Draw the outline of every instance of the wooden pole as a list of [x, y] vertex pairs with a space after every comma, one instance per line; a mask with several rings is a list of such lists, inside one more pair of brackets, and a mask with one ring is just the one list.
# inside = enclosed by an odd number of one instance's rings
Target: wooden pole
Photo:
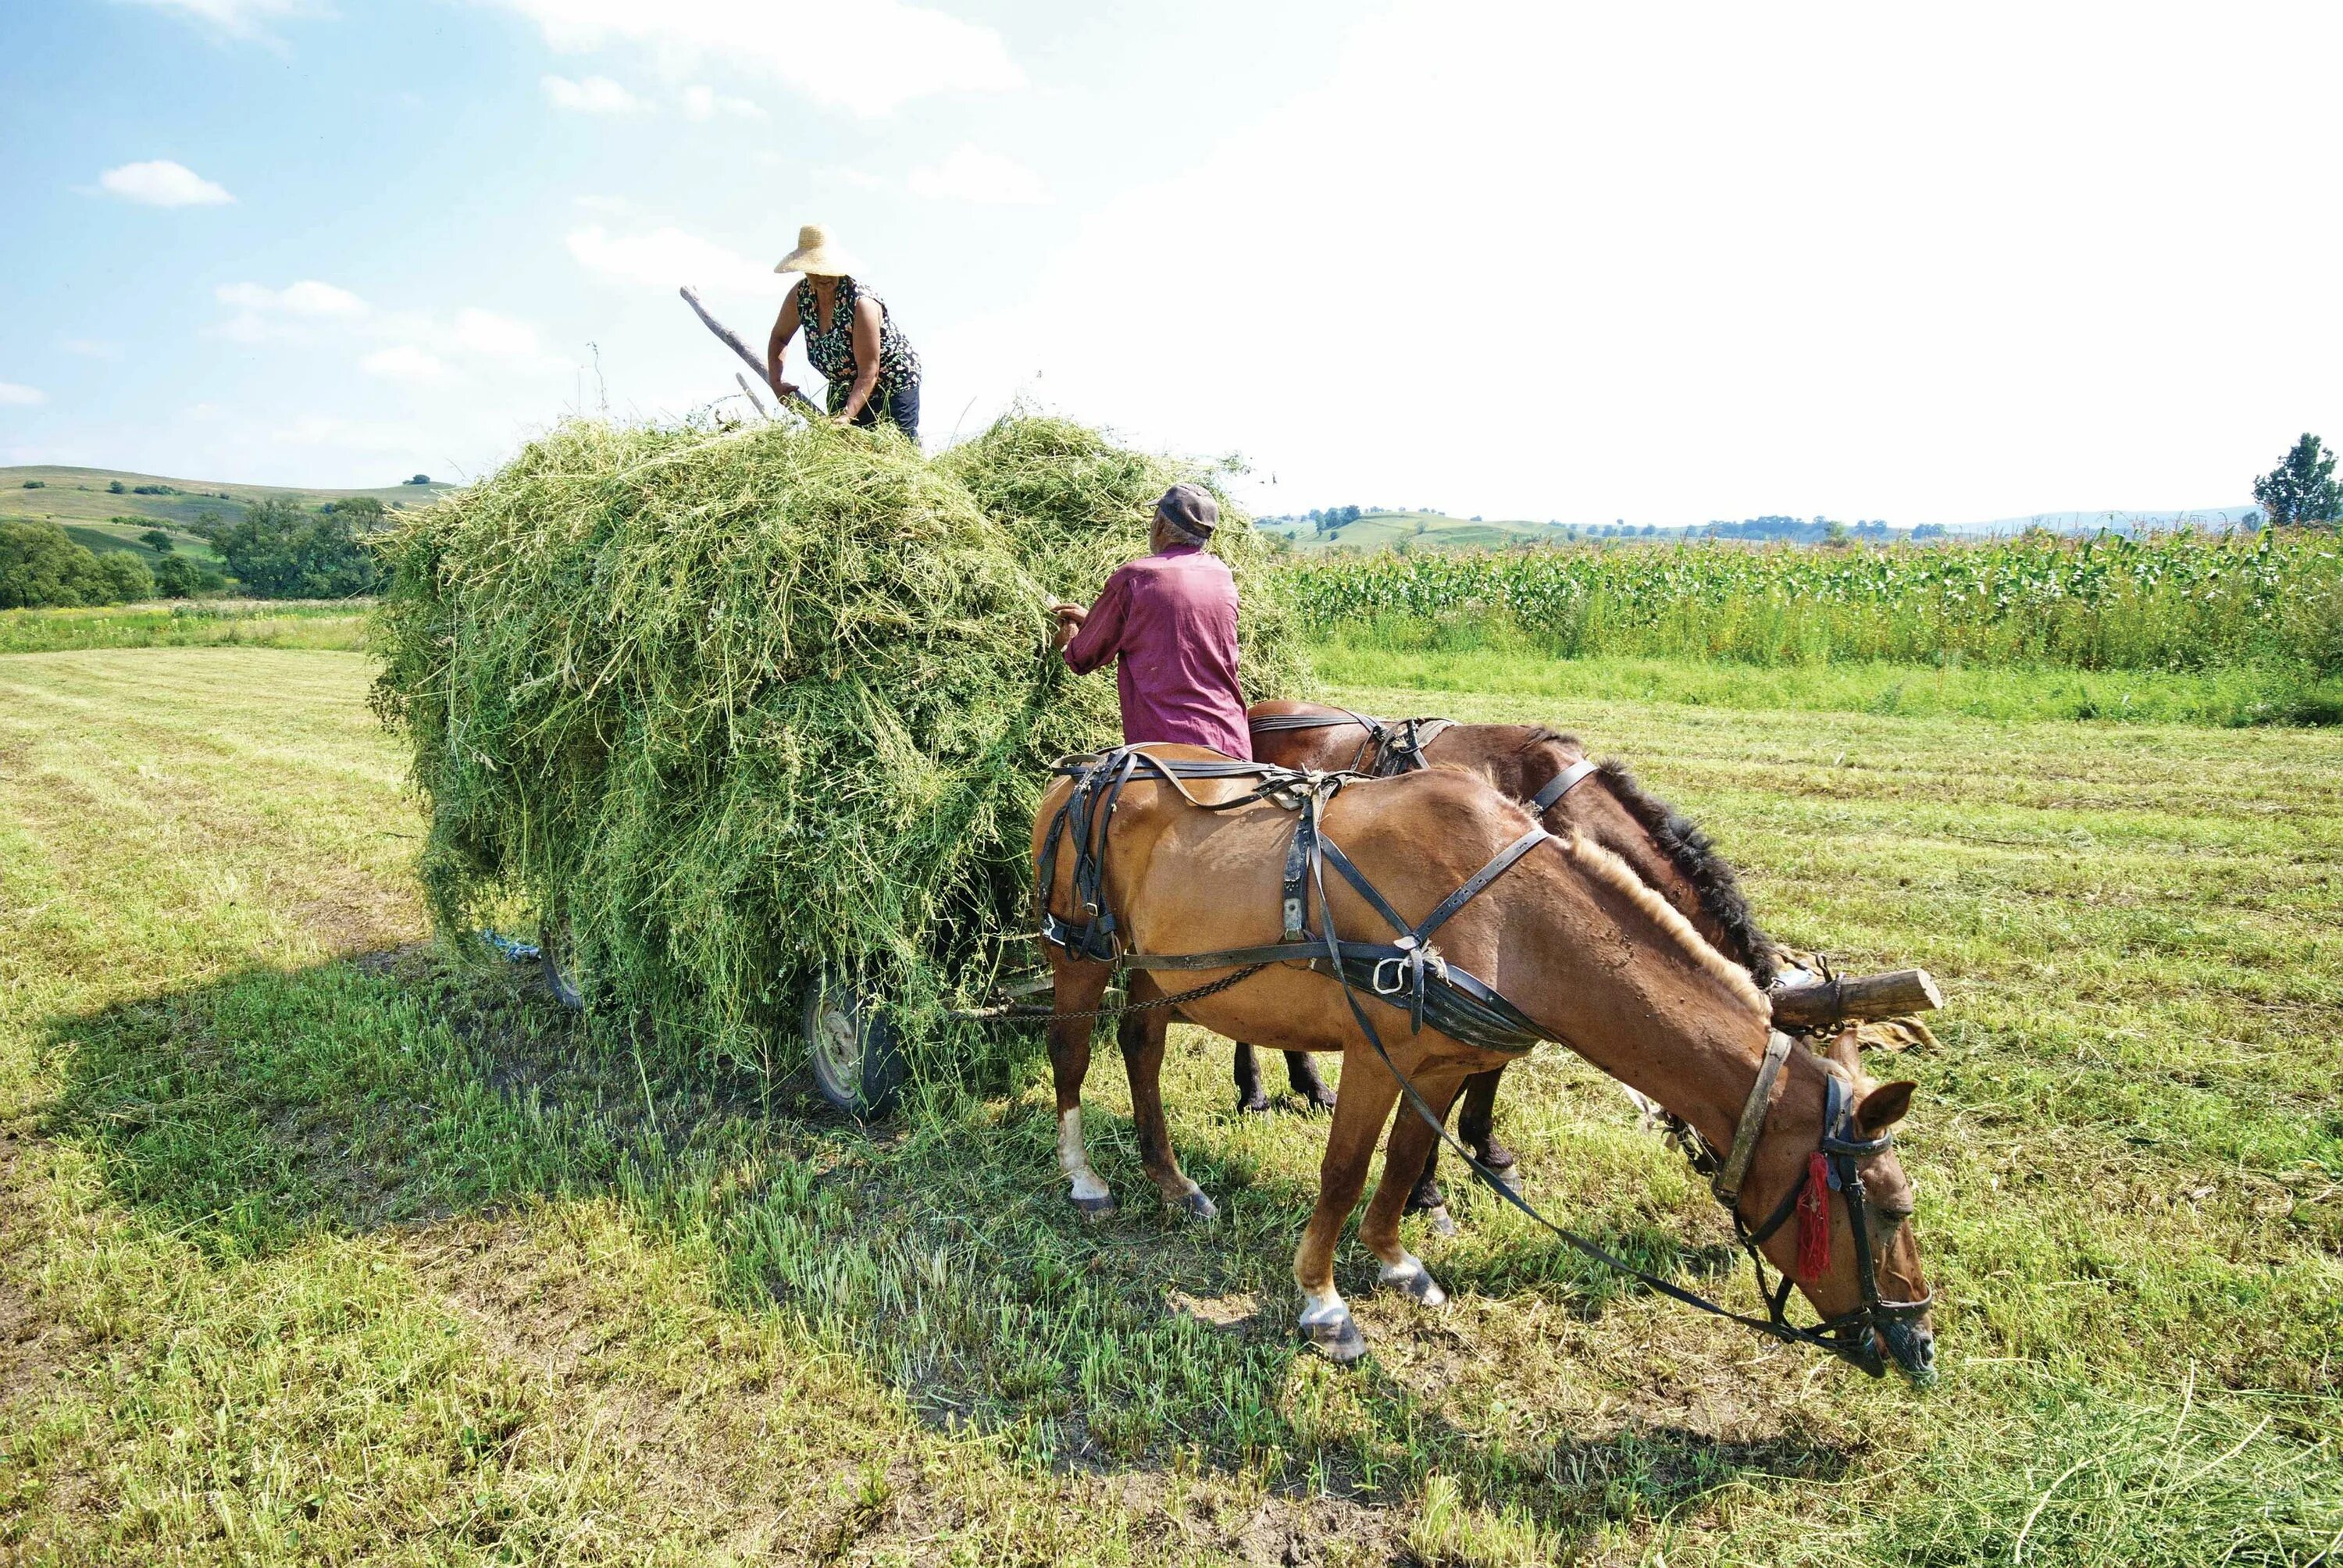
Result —
[[1770, 993], [1775, 1022], [1807, 1028], [1832, 1028], [1848, 1020], [1875, 1020], [1903, 1016], [1937, 1009], [1943, 1005], [1942, 992], [1925, 970], [1910, 969], [1878, 974], [1783, 987]]
[[736, 373], [736, 381], [740, 387], [745, 397], [760, 417], [769, 420], [771, 417], [762, 401], [759, 398], [752, 387], [744, 375]]
[[[714, 317], [704, 306], [694, 289], [688, 286], [679, 290], [681, 297], [709, 331], [729, 347], [757, 373], [759, 380], [769, 383], [766, 365], [736, 333]], [[793, 391], [787, 396], [799, 413], [809, 418], [822, 418], [821, 411], [801, 394]]]

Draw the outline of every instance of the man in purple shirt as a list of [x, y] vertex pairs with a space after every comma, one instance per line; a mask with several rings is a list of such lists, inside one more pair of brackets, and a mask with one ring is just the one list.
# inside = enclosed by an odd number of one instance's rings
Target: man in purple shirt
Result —
[[1252, 757], [1245, 704], [1237, 681], [1237, 592], [1228, 566], [1203, 548], [1218, 523], [1217, 503], [1201, 487], [1182, 483], [1169, 489], [1156, 506], [1149, 554], [1117, 569], [1093, 606], [1058, 605], [1056, 644], [1075, 673], [1086, 674], [1115, 658], [1124, 743], [1174, 742], [1204, 746], [1242, 760]]

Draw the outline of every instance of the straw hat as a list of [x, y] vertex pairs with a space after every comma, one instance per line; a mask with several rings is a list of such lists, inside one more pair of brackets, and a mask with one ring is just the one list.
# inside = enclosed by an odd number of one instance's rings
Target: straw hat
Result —
[[774, 270], [778, 273], [801, 273], [811, 276], [850, 276], [854, 271], [854, 264], [843, 248], [832, 243], [825, 227], [809, 224], [800, 227], [798, 247], [782, 258]]

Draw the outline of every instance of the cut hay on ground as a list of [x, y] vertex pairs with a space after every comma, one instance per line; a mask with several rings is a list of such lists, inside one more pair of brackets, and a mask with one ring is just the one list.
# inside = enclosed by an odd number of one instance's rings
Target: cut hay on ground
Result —
[[[931, 461], [896, 437], [774, 424], [734, 433], [571, 422], [532, 445], [497, 475], [405, 521], [383, 547], [396, 574], [377, 621], [377, 710], [412, 739], [413, 778], [430, 812], [423, 874], [442, 927], [460, 932], [516, 896], [569, 921], [584, 969], [672, 1052], [766, 1070], [798, 1060], [780, 1039], [811, 979], [826, 967], [854, 973], [894, 1008], [916, 1052], [945, 1003], [979, 995], [1002, 963], [1030, 957], [1026, 830], [1051, 759], [1117, 739], [1111, 678], [1073, 678], [1045, 648], [1048, 596], [1088, 600], [1114, 564], [1143, 550], [1148, 505], [1174, 479], [1210, 477], [1198, 467], [1128, 450], [1065, 420], [1018, 417]], [[1226, 508], [1219, 544], [1245, 592], [1244, 668], [1249, 697], [1293, 693], [1305, 679], [1262, 565], [1269, 548], [1243, 517]]]

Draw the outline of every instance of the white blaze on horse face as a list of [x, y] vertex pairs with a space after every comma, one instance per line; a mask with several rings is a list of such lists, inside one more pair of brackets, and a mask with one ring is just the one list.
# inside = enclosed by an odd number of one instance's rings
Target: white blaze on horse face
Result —
[[1081, 1111], [1078, 1106], [1061, 1113], [1059, 1118], [1058, 1150], [1061, 1171], [1071, 1181], [1071, 1196], [1077, 1200], [1096, 1200], [1109, 1195], [1110, 1188], [1089, 1168], [1081, 1127]]

